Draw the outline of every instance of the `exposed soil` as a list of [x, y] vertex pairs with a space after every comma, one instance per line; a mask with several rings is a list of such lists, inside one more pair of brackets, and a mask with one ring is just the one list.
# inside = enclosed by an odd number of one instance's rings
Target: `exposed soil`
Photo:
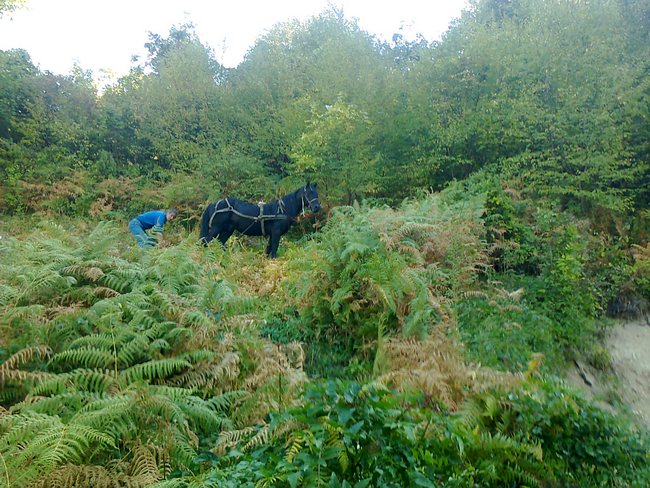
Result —
[[635, 415], [639, 416], [644, 421], [646, 425], [650, 426], [650, 328], [644, 320], [640, 320], [615, 327], [608, 338], [607, 345], [612, 361], [614, 371], [620, 382], [620, 393], [623, 399], [630, 407]]
[[614, 410], [612, 406], [606, 401], [612, 390], [616, 392], [620, 398], [629, 408], [632, 414], [650, 428], [650, 327], [644, 319], [622, 323], [613, 328], [607, 338], [605, 344], [610, 356], [615, 381], [607, 380], [604, 375], [595, 373], [593, 369], [577, 363], [575, 368], [568, 372], [567, 381], [578, 388], [604, 408]]

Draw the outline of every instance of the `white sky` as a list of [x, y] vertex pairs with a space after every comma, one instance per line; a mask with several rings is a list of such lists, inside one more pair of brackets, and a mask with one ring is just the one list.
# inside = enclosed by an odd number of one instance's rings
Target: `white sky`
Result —
[[95, 77], [112, 78], [106, 73], [119, 76], [129, 72], [132, 55], [144, 55], [149, 30], [166, 38], [171, 26], [192, 22], [201, 41], [212, 48], [218, 60], [227, 67], [233, 67], [240, 63], [255, 41], [277, 23], [295, 18], [304, 20], [323, 11], [330, 4], [342, 7], [346, 18], [357, 18], [361, 28], [387, 41], [403, 27], [402, 33], [410, 40], [419, 32], [429, 40], [439, 39], [453, 18], [460, 16], [461, 11], [467, 4], [467, 0], [220, 0], [27, 0], [26, 7], [13, 13], [5, 13], [0, 19], [0, 50], [23, 48], [29, 53], [33, 62], [43, 71], [47, 70], [59, 74], [68, 74], [76, 61], [84, 70], [92, 70]]

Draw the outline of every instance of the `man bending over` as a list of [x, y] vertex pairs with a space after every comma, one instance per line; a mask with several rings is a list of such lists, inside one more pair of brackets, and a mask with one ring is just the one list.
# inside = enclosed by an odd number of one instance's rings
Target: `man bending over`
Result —
[[[151, 211], [143, 213], [130, 221], [128, 225], [128, 230], [132, 233], [140, 247], [145, 248], [153, 247], [158, 243], [162, 242], [162, 234], [163, 228], [166, 222], [174, 220], [177, 214], [176, 210], [172, 208], [165, 211], [161, 210]], [[151, 235], [146, 232], [152, 228], [155, 235]]]

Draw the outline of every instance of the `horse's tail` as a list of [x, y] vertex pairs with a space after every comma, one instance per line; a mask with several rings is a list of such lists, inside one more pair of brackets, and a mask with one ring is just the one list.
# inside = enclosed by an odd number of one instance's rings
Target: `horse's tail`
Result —
[[209, 229], [209, 225], [212, 212], [215, 207], [215, 204], [211, 203], [206, 208], [202, 216], [201, 222], [200, 233], [200, 237], [199, 242], [207, 247], [208, 241]]

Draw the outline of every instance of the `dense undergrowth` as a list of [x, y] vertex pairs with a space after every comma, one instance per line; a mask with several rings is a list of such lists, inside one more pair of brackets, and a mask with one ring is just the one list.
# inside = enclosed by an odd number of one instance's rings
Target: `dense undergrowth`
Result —
[[[308, 21], [280, 23], [258, 39], [238, 68], [225, 69], [189, 25], [172, 26], [167, 36], [153, 33], [129, 73], [99, 93], [90, 73], [77, 66], [67, 77], [38, 69], [24, 50], [0, 51], [0, 487], [234, 486], [377, 487], [650, 486], [648, 434], [625, 417], [599, 410], [558, 380], [574, 358], [606, 371], [610, 360], [599, 342], [612, 316], [641, 316], [650, 310], [650, 143], [649, 11], [647, 1], [477, 0], [433, 43], [396, 34], [390, 43], [377, 40], [333, 5]], [[324, 217], [302, 220], [281, 242], [279, 260], [263, 258], [263, 241], [232, 237], [227, 248], [197, 246], [196, 223], [208, 201], [230, 195], [250, 200], [274, 198], [305, 182], [318, 180]], [[123, 224], [141, 211], [170, 206], [178, 208], [180, 217], [164, 228], [167, 246], [142, 253]], [[0, 16], [18, 2], [0, 0]]]
[[634, 256], [626, 256], [588, 225], [551, 208], [535, 207], [483, 177], [405, 202], [399, 209], [362, 205], [334, 208], [320, 231], [284, 240], [279, 260], [265, 260], [260, 241], [234, 238], [227, 248], [196, 246], [196, 236], [177, 231], [170, 246], [144, 253], [134, 247], [124, 229], [108, 221], [92, 227], [77, 221], [55, 225], [34, 220], [29, 230], [17, 220], [3, 226], [0, 247], [0, 483], [4, 486], [342, 486], [646, 486], [650, 478], [647, 433], [625, 419], [597, 409], [557, 379], [567, 359], [577, 354], [593, 356], [606, 305], [633, 291], [647, 297], [648, 250], [637, 245]]

